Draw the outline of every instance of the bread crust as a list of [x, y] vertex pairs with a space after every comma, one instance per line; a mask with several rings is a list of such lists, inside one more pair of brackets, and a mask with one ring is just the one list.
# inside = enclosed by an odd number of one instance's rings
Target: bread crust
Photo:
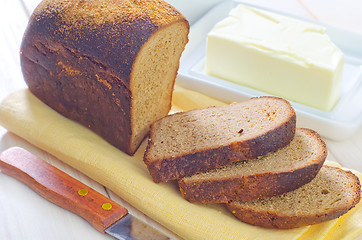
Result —
[[164, 1], [152, 0], [145, 1], [141, 0], [122, 0], [104, 1], [90, 0], [86, 1], [78, 0], [44, 0], [36, 9], [33, 13], [30, 19], [29, 24], [25, 32], [21, 48], [21, 56], [31, 58], [32, 54], [27, 52], [29, 47], [38, 42], [42, 43], [44, 40], [47, 45], [53, 44], [53, 48], [59, 43], [76, 52], [81, 53], [105, 66], [117, 76], [119, 83], [129, 89], [130, 83], [130, 75], [132, 71], [134, 63], [139, 51], [148, 39], [158, 30], [163, 27], [181, 20], [188, 26], [188, 22], [180, 12]]
[[[296, 124], [296, 117], [294, 109], [290, 106], [289, 108], [290, 114], [287, 120], [274, 129], [266, 133], [260, 135], [254, 138], [236, 142], [233, 142], [226, 146], [224, 146], [181, 154], [177, 156], [167, 157], [159, 159], [151, 159], [149, 152], [149, 150], [154, 144], [155, 124], [151, 125], [149, 141], [144, 157], [144, 161], [154, 182], [158, 183], [178, 179], [198, 173], [205, 172], [224, 166], [233, 162], [251, 159], [261, 156], [286, 146], [293, 138], [295, 134]], [[272, 98], [281, 99], [276, 97], [267, 97]]]
[[247, 176], [242, 178], [232, 179], [228, 179], [213, 181], [206, 181], [189, 184], [185, 183], [182, 178], [178, 183], [183, 197], [190, 202], [205, 203], [227, 203], [232, 200], [249, 201], [256, 199], [275, 196], [294, 190], [314, 179], [320, 168], [323, 164], [324, 160], [322, 160], [317, 164], [309, 165], [289, 172], [269, 173]]
[[308, 129], [301, 129], [298, 131], [303, 131], [314, 137], [323, 150], [313, 162], [300, 168], [289, 169], [289, 171], [281, 172], [269, 172], [254, 174], [243, 176], [233, 176], [215, 179], [205, 180], [187, 180], [184, 178], [179, 180], [178, 182], [182, 196], [190, 202], [207, 203], [226, 203], [232, 200], [248, 201], [261, 198], [270, 197], [294, 190], [311, 181], [316, 176], [320, 169], [322, 167], [327, 156], [327, 147], [325, 143], [315, 131]]
[[246, 223], [257, 226], [268, 228], [272, 228], [287, 229], [296, 228], [304, 226], [311, 225], [334, 219], [339, 217], [348, 212], [352, 207], [345, 209], [340, 209], [337, 211], [329, 213], [318, 214], [311, 216], [292, 216], [294, 217], [279, 215], [278, 213], [272, 212], [257, 211], [250, 209], [244, 209], [238, 208], [232, 205], [228, 205], [229, 210], [239, 219]]
[[87, 1], [77, 0], [45, 0], [36, 9], [32, 15], [24, 35], [20, 52], [21, 66], [25, 80], [31, 92], [42, 101], [55, 110], [66, 117], [76, 121], [96, 132], [113, 145], [129, 154], [133, 155], [136, 150], [131, 144], [133, 131], [131, 111], [133, 94], [131, 86], [132, 71], [138, 55], [145, 43], [159, 30], [171, 24], [178, 22], [183, 22], [188, 30], [189, 25], [184, 16], [166, 2], [154, 0], [147, 1], [135, 0], [103, 1], [91, 0]]
[[[232, 201], [226, 205], [229, 211], [242, 221], [250, 224], [267, 228], [273, 228], [288, 229], [300, 227], [319, 223], [337, 218], [348, 212], [351, 209], [360, 201], [361, 189], [360, 181], [356, 175], [349, 171], [345, 171], [345, 173], [345, 177], [350, 179], [354, 183], [351, 187], [354, 193], [352, 201], [348, 204], [341, 204], [336, 207], [321, 211], [316, 210], [318, 213], [310, 214], [299, 214], [289, 215], [282, 213], [284, 212], [270, 210], [266, 211], [250, 208], [244, 208], [236, 202]], [[322, 166], [325, 168], [334, 169], [340, 171], [344, 171], [344, 170], [335, 167], [327, 166]]]

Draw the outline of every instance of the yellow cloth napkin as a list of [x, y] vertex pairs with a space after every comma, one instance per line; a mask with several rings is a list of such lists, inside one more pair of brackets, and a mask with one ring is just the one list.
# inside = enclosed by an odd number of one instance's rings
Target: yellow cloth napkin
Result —
[[[175, 182], [157, 184], [153, 182], [142, 160], [145, 147], [145, 140], [133, 158], [110, 145], [97, 135], [86, 128], [60, 115], [35, 98], [28, 90], [24, 89], [9, 95], [0, 105], [0, 124], [11, 131], [77, 169], [107, 187], [136, 208], [184, 239], [246, 239], [309, 239], [309, 235], [316, 239], [336, 239], [335, 234], [350, 239], [356, 236], [362, 232], [362, 208], [361, 204], [339, 219], [316, 225], [287, 230], [273, 230], [252, 226], [241, 222], [228, 212], [223, 204], [192, 204], [182, 198]], [[224, 105], [222, 103], [196, 92], [186, 90], [176, 86], [173, 103], [173, 110], [177, 111], [214, 105]]]

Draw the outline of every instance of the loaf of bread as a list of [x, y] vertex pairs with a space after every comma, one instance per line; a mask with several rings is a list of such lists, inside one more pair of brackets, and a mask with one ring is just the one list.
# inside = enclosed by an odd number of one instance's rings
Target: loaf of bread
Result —
[[152, 177], [155, 182], [163, 182], [174, 179], [178, 179], [198, 173], [215, 169], [237, 161], [256, 158], [283, 147], [290, 143], [295, 134], [296, 119], [295, 112], [290, 103], [284, 99], [273, 97], [261, 97], [250, 99], [244, 102], [227, 106], [193, 110], [186, 112], [178, 113], [165, 117], [151, 125], [149, 141], [144, 157], [144, 161]]
[[32, 14], [21, 45], [21, 64], [24, 77], [31, 92], [50, 107], [65, 116], [78, 122], [96, 132], [111, 144], [129, 154], [133, 154], [148, 132], [151, 123], [167, 115], [171, 106], [171, 96], [181, 54], [188, 40], [189, 23], [184, 16], [169, 4], [161, 0], [44, 0]]
[[349, 171], [345, 171], [339, 168], [327, 166], [323, 166], [315, 178], [309, 183], [293, 191], [281, 195], [268, 198], [255, 200], [247, 202], [237, 201], [233, 201], [227, 204], [228, 209], [239, 219], [247, 223], [268, 228], [280, 228], [284, 229], [300, 227], [306, 225], [310, 225], [337, 218], [347, 212], [352, 208], [360, 201], [361, 187], [358, 177]]
[[251, 200], [279, 195], [294, 190], [311, 181], [316, 176], [323, 164], [327, 156], [327, 148], [325, 143], [315, 131], [308, 129], [297, 129], [294, 138], [289, 145], [277, 151], [261, 157], [244, 162], [237, 162], [216, 170], [187, 177], [179, 180], [179, 187], [184, 198], [191, 202], [208, 203], [226, 203], [232, 200], [250, 201]]

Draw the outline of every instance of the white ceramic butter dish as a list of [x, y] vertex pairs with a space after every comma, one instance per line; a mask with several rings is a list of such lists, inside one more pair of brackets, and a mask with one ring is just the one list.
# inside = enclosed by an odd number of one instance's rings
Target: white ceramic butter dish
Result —
[[[345, 57], [342, 80], [341, 98], [333, 109], [329, 112], [323, 111], [297, 103], [293, 102], [292, 103], [297, 113], [297, 126], [310, 128], [319, 132], [322, 136], [335, 140], [343, 140], [352, 136], [358, 129], [361, 125], [362, 121], [362, 44], [362, 36], [316, 22], [311, 20], [305, 19], [280, 12], [277, 13], [305, 21], [315, 23], [324, 26], [330, 38], [342, 51]], [[207, 35], [217, 22], [225, 18], [234, 7], [241, 3], [249, 6], [256, 7], [272, 12], [276, 11], [234, 0], [223, 2], [217, 5], [195, 23], [191, 27], [189, 38], [190, 40], [182, 56], [180, 66], [177, 83], [181, 86], [204, 93], [215, 98], [229, 103], [243, 101], [251, 97], [269, 95], [269, 94], [208, 75], [205, 72], [206, 44]]]

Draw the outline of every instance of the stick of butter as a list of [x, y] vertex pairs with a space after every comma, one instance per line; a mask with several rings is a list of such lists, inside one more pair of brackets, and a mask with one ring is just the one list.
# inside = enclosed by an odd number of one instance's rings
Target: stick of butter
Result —
[[344, 59], [343, 53], [335, 46], [327, 35], [323, 27], [270, 12], [238, 4], [236, 8], [232, 9], [228, 17], [219, 22], [208, 35], [207, 42], [206, 65], [206, 73], [230, 81], [259, 90], [325, 111], [330, 111], [339, 100]]

